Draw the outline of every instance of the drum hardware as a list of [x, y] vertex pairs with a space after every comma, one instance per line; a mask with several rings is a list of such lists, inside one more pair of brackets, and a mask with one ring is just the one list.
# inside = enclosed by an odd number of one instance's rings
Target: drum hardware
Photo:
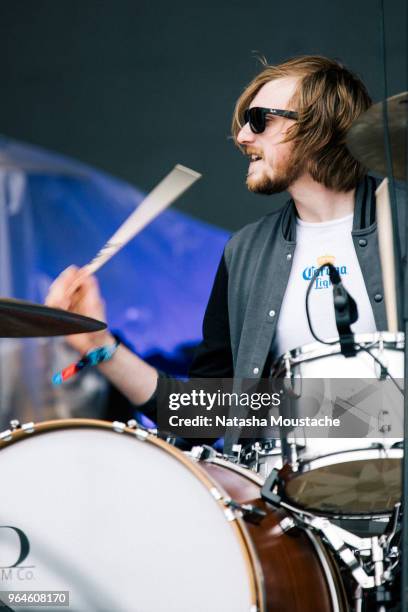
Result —
[[358, 312], [357, 305], [354, 299], [348, 292], [343, 285], [341, 277], [339, 272], [331, 262], [326, 261], [315, 270], [307, 288], [305, 300], [305, 307], [307, 320], [310, 332], [315, 340], [325, 345], [329, 345], [336, 344], [337, 340], [325, 340], [318, 336], [314, 330], [310, 316], [309, 299], [311, 291], [318, 276], [327, 268], [332, 288], [332, 292], [336, 326], [339, 336], [338, 340], [341, 352], [347, 358], [356, 356], [356, 346], [354, 340], [354, 334], [351, 329], [351, 325], [357, 321], [358, 317]]
[[399, 534], [399, 527], [401, 522], [402, 512], [402, 503], [400, 502], [395, 505], [393, 511], [384, 534], [387, 540], [387, 545], [390, 550], [396, 547], [392, 547], [392, 543], [396, 535]]
[[386, 380], [388, 373], [388, 361], [384, 347], [384, 341], [382, 337], [380, 337], [378, 345], [378, 356], [379, 362], [376, 362], [376, 368], [377, 378], [380, 380]]
[[20, 430], [27, 434], [33, 433], [35, 429], [35, 425], [32, 421], [18, 426], [15, 426], [14, 424], [16, 420], [12, 420], [10, 423], [10, 429], [4, 431], [0, 433], [0, 441], [8, 441], [12, 439], [12, 434], [16, 431]]
[[[149, 431], [141, 427], [138, 423], [136, 427], [131, 428], [133, 432], [138, 440], [143, 441], [147, 439], [149, 435]], [[119, 433], [123, 433], [128, 430], [127, 424], [115, 420], [112, 424], [112, 428], [114, 432]]]
[[297, 447], [298, 445], [294, 442], [293, 441], [288, 444], [290, 453], [290, 464], [293, 472], [294, 472], [298, 471], [299, 465], [299, 460], [298, 456]]
[[279, 525], [283, 533], [285, 533], [289, 531], [296, 526], [295, 520], [291, 517], [287, 516], [280, 521]]
[[[370, 576], [364, 568], [361, 559], [362, 553], [373, 552], [374, 542], [375, 541], [377, 551], [378, 536], [371, 539], [365, 538], [359, 538], [353, 535], [350, 539], [356, 545], [356, 537], [359, 540], [358, 547], [353, 546], [342, 537], [342, 529], [331, 524], [328, 518], [316, 517], [311, 518], [302, 516], [300, 520], [306, 526], [310, 527], [322, 535], [331, 548], [346, 566], [358, 584], [364, 589], [371, 589], [376, 585], [374, 576]], [[381, 576], [381, 580], [383, 580], [383, 556], [380, 560], [378, 556], [374, 562], [377, 574]], [[378, 567], [381, 562], [381, 568]]]
[[266, 512], [252, 504], [240, 504], [236, 502], [230, 498], [223, 498], [222, 500], [225, 505], [229, 508], [231, 508], [234, 512], [238, 512], [241, 517], [246, 521], [251, 523], [257, 525], [267, 516]]
[[[245, 520], [254, 524], [259, 524], [266, 514], [263, 510], [252, 504], [247, 503], [243, 504], [237, 502], [230, 497], [223, 496], [218, 489], [215, 487], [211, 489], [212, 496], [218, 501], [221, 501], [227, 509], [232, 510], [235, 518], [236, 514]], [[205, 461], [216, 458], [219, 454], [213, 448], [207, 445], [203, 445], [201, 446], [194, 446], [188, 454], [194, 462]], [[230, 513], [226, 516], [231, 516]]]
[[232, 447], [231, 454], [229, 455], [224, 455], [224, 458], [233, 462], [239, 464], [242, 450], [242, 445], [240, 444], [234, 444]]
[[354, 606], [355, 612], [362, 612], [363, 595], [363, 591], [360, 585], [357, 584], [354, 591]]
[[261, 489], [261, 497], [266, 501], [273, 505], [273, 506], [280, 507], [282, 502], [281, 496], [277, 493], [274, 493], [273, 491], [280, 481], [280, 472], [275, 467], [271, 472]]
[[10, 427], [11, 431], [14, 431], [21, 428], [21, 424], [20, 424], [19, 420], [15, 419], [12, 419], [10, 422]]
[[328, 545], [335, 555], [348, 569], [360, 589], [356, 589], [355, 602], [358, 610], [357, 601], [362, 599], [362, 591], [376, 589], [376, 602], [379, 604], [388, 602], [391, 597], [389, 589], [395, 578], [396, 572], [400, 559], [400, 549], [392, 543], [399, 532], [401, 516], [401, 503], [396, 504], [384, 535], [369, 537], [361, 537], [339, 526], [332, 524], [329, 518], [317, 515], [292, 506], [284, 501], [279, 494], [273, 491], [281, 481], [279, 471], [274, 469], [261, 490], [261, 497], [276, 507], [284, 508], [290, 511], [291, 515], [283, 518], [279, 524], [283, 533], [289, 532], [294, 528], [311, 529], [320, 535]]
[[141, 426], [139, 422], [138, 421], [134, 419], [129, 419], [131, 420], [127, 421], [126, 425], [128, 429], [135, 430], [136, 436], [137, 437], [141, 440], [147, 439], [146, 438], [148, 433], [154, 436], [158, 435], [157, 434], [157, 429], [153, 428], [148, 428]]
[[378, 416], [378, 430], [382, 433], [389, 433], [391, 430], [391, 424], [389, 411], [385, 410], [381, 410]]
[[113, 421], [112, 423], [112, 427], [114, 431], [118, 433], [122, 433], [124, 432], [126, 428], [126, 424], [122, 422], [117, 421]]
[[200, 446], [193, 446], [189, 453], [192, 459], [196, 461], [204, 460], [217, 455], [217, 452], [211, 446], [205, 445]]
[[257, 441], [245, 446], [238, 445], [238, 463], [259, 474], [265, 479], [269, 475], [270, 471], [278, 465], [281, 466], [281, 443], [280, 439], [269, 438], [261, 441]]

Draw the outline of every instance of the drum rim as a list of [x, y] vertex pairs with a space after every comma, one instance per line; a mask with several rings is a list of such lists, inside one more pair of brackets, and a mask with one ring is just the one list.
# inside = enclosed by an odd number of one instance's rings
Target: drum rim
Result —
[[288, 510], [294, 514], [302, 514], [310, 516], [315, 516], [327, 518], [335, 520], [381, 520], [386, 519], [392, 516], [392, 511], [378, 512], [374, 513], [353, 513], [349, 512], [345, 513], [340, 513], [333, 511], [329, 511], [309, 506], [305, 506], [289, 497], [284, 489], [280, 488], [279, 493], [282, 500], [281, 504], [283, 509]]
[[242, 464], [237, 464], [227, 460], [221, 456], [217, 456], [213, 457], [209, 457], [204, 460], [205, 463], [211, 463], [223, 467], [228, 470], [233, 471], [245, 477], [252, 482], [257, 485], [261, 487], [264, 485], [265, 481], [258, 473], [248, 468]]
[[346, 611], [348, 607], [347, 602], [347, 597], [345, 591], [343, 580], [340, 573], [338, 565], [333, 555], [330, 554], [329, 550], [325, 548], [320, 537], [312, 529], [304, 529], [315, 550], [326, 578], [327, 583], [331, 596], [333, 609], [332, 612], [337, 612]]
[[[372, 448], [351, 448], [322, 455], [308, 458], [309, 459], [300, 458], [298, 469], [298, 473], [308, 473], [316, 469], [340, 463], [348, 463], [352, 461], [360, 461], [366, 459], [402, 459], [403, 453], [403, 449], [399, 448]], [[385, 456], [375, 457], [363, 457], [350, 460], [350, 455], [355, 453], [359, 455], [367, 454], [372, 455], [381, 453]], [[349, 455], [345, 460], [341, 460], [343, 455]], [[338, 461], [334, 461], [337, 457]], [[332, 459], [331, 462], [327, 460]]]
[[163, 451], [168, 453], [175, 459], [182, 463], [200, 482], [207, 490], [213, 501], [217, 504], [224, 516], [225, 520], [231, 527], [240, 547], [244, 563], [247, 570], [249, 591], [251, 602], [251, 608], [260, 612], [266, 612], [266, 597], [264, 587], [264, 578], [252, 541], [242, 518], [235, 514], [233, 519], [228, 518], [223, 500], [229, 497], [223, 487], [201, 468], [198, 463], [188, 457], [180, 450], [154, 435], [147, 430], [140, 426], [132, 428], [121, 422], [86, 418], [72, 418], [68, 419], [58, 419], [26, 424], [13, 430], [5, 430], [0, 433], [0, 452], [9, 447], [37, 435], [42, 435], [56, 430], [73, 429], [100, 429], [114, 433], [130, 435], [138, 442], [149, 442], [158, 447]]
[[[273, 371], [277, 370], [279, 373], [279, 366], [284, 360], [289, 359], [291, 365], [295, 365], [309, 361], [331, 356], [341, 353], [340, 343], [338, 337], [327, 339], [327, 342], [333, 342], [334, 344], [327, 345], [317, 342], [310, 343], [296, 347], [279, 356], [274, 363], [273, 367]], [[384, 344], [384, 349], [401, 351], [404, 347], [404, 332], [397, 332], [378, 331], [373, 333], [355, 334], [355, 341], [359, 344], [367, 345], [368, 344], [378, 344], [381, 340]]]

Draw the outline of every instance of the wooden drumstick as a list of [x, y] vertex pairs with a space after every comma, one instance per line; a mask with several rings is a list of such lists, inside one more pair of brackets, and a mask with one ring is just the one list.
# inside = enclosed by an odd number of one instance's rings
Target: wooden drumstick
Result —
[[171, 172], [151, 191], [137, 208], [118, 229], [97, 254], [92, 261], [83, 268], [84, 274], [92, 274], [100, 268], [149, 223], [164, 210], [170, 205], [201, 177], [200, 174], [184, 166], [177, 164]]
[[377, 216], [379, 246], [384, 292], [388, 331], [397, 333], [398, 329], [397, 301], [396, 286], [396, 277], [394, 257], [394, 249], [391, 212], [387, 178], [385, 178], [376, 190]]

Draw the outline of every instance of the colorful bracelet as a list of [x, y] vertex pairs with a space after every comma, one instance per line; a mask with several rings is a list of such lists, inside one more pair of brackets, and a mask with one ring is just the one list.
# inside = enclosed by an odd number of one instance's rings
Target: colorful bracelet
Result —
[[114, 344], [98, 347], [89, 351], [78, 361], [71, 364], [59, 372], [53, 375], [52, 379], [52, 383], [56, 385], [60, 384], [78, 373], [79, 371], [88, 366], [94, 366], [106, 361], [110, 360], [116, 351], [120, 343], [117, 339]]

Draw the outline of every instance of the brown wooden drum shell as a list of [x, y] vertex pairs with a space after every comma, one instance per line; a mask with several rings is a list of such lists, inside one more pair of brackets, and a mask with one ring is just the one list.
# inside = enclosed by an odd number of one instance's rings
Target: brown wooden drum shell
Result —
[[[241, 469], [223, 460], [211, 459], [199, 463], [200, 467], [230, 495], [233, 500], [241, 504], [253, 504], [265, 511], [268, 515], [258, 524], [253, 524], [247, 521], [246, 526], [258, 557], [263, 579], [267, 612], [334, 612], [338, 610], [342, 612], [346, 610], [344, 592], [337, 568], [317, 536], [313, 536], [314, 543], [305, 531], [295, 528], [285, 533], [280, 526], [280, 521], [288, 515], [283, 509], [276, 510], [262, 500], [260, 494], [260, 485], [257, 481], [257, 476], [248, 470]], [[329, 569], [325, 571], [315, 546], [317, 546]], [[332, 583], [330, 587], [326, 572], [331, 573]]]

